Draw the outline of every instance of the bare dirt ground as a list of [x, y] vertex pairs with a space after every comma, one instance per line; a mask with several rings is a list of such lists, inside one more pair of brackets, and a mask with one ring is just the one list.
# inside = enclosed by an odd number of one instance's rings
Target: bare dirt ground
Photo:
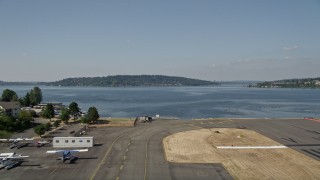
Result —
[[217, 149], [216, 146], [279, 146], [281, 144], [270, 139], [254, 131], [241, 129], [215, 128], [213, 129], [207, 129], [195, 130], [177, 133], [163, 139], [163, 143], [167, 160], [171, 162], [182, 163], [222, 163], [229, 173], [236, 179], [319, 179], [320, 175], [320, 162], [309, 157], [290, 148], [280, 149]]
[[98, 122], [98, 123], [91, 125], [90, 126], [90, 127], [94, 126], [95, 127], [130, 127], [134, 126], [134, 120], [136, 119], [126, 118], [100, 118]]

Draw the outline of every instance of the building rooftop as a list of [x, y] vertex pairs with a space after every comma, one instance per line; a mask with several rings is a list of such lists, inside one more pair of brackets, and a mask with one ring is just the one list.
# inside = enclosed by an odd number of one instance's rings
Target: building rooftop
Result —
[[18, 102], [8, 102], [0, 101], [0, 106], [5, 109], [11, 109], [20, 108], [20, 103]]

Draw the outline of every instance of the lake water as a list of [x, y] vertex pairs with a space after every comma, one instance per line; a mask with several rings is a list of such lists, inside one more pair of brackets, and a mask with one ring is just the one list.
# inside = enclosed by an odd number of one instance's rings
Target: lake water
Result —
[[[269, 89], [247, 88], [236, 86], [204, 87], [130, 87], [121, 88], [89, 87], [61, 87], [39, 86], [42, 90], [44, 102], [61, 102], [68, 106], [71, 101], [77, 102], [84, 112], [91, 106], [96, 106], [101, 117], [133, 117], [146, 115], [153, 116], [158, 115], [168, 117], [176, 117], [182, 119], [219, 117], [253, 118], [253, 117], [264, 118], [314, 117], [320, 114], [320, 89]], [[19, 97], [26, 96], [24, 95], [34, 87], [32, 86], [0, 86], [0, 93], [5, 89], [10, 89], [16, 91]]]

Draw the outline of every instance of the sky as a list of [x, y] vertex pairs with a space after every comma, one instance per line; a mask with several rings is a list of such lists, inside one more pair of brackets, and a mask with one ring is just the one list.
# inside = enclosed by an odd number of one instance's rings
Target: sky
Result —
[[0, 0], [0, 81], [54, 81], [72, 77], [89, 77], [115, 75], [139, 75], [143, 74], [181, 76], [200, 79], [220, 81], [241, 80], [274, 80], [294, 78], [320, 77], [320, 0], [178, 0], [49, 0]]

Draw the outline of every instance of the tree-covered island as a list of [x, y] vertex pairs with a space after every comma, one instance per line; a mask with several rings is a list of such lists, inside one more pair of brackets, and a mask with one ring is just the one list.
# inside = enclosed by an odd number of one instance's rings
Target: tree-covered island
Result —
[[154, 86], [158, 87], [175, 86], [210, 86], [219, 85], [219, 83], [217, 82], [201, 80], [182, 77], [169, 76], [157, 75], [115, 75], [117, 76], [97, 77], [89, 77], [73, 78], [69, 78], [49, 83], [46, 85], [53, 86], [86, 86], [91, 87], [89, 86], [98, 87], [137, 87], [141, 86], [146, 87]]
[[320, 77], [316, 78], [312, 78], [296, 79], [291, 79], [272, 81], [260, 82], [255, 85], [249, 85], [249, 87], [268, 88], [320, 88]]

